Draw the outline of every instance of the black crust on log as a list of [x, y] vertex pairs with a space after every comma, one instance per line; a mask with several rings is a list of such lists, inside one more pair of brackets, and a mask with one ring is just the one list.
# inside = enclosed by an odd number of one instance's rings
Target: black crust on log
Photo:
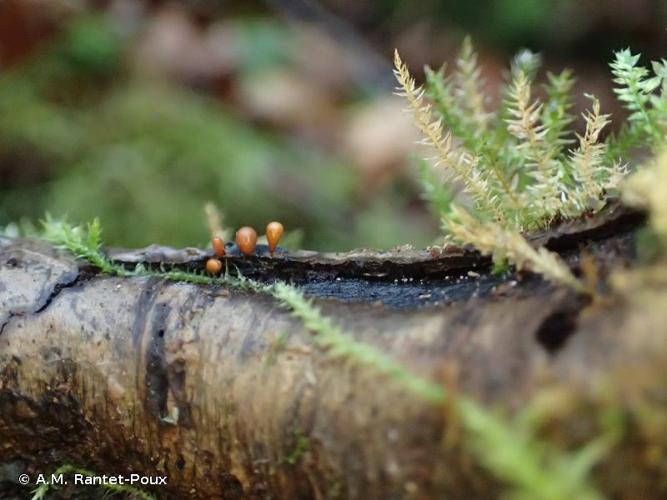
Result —
[[[287, 252], [281, 248], [271, 256], [266, 245], [259, 245], [254, 255], [247, 257], [241, 255], [235, 245], [228, 244], [225, 264], [230, 275], [238, 274], [262, 282], [282, 280], [298, 285], [311, 297], [357, 302], [378, 303], [391, 307], [406, 308], [441, 305], [474, 297], [488, 297], [500, 285], [514, 281], [517, 277], [511, 272], [498, 277], [492, 273], [492, 260], [469, 247], [448, 246], [443, 249], [418, 250], [407, 246], [383, 252], [362, 249], [344, 253], [320, 253], [308, 251]], [[528, 240], [535, 245], [542, 245], [563, 255], [572, 265], [576, 265], [578, 247], [604, 239], [613, 234], [617, 236], [632, 232], [644, 222], [646, 215], [614, 203], [592, 216], [555, 224], [548, 230], [529, 235]], [[130, 268], [139, 263], [155, 268], [172, 268], [201, 272], [213, 252], [194, 248], [178, 249], [155, 245], [134, 251], [110, 250], [108, 255], [113, 260]], [[534, 286], [523, 289], [522, 293], [533, 293], [541, 281], [534, 277]]]

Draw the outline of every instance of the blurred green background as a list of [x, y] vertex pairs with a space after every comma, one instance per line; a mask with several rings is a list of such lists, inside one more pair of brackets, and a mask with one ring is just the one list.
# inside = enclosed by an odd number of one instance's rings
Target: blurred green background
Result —
[[415, 158], [417, 134], [392, 91], [391, 54], [396, 46], [420, 78], [422, 65], [451, 61], [464, 34], [470, 33], [478, 46], [491, 99], [511, 55], [523, 46], [543, 52], [548, 68], [574, 67], [578, 77], [577, 91], [598, 93], [606, 110], [621, 115], [612, 95], [607, 66], [612, 50], [628, 46], [650, 58], [665, 57], [667, 2], [640, 0], [598, 2], [593, 0], [403, 1], [298, 0], [166, 2], [162, 1], [46, 2], [35, 0], [6, 0], [0, 4], [0, 227], [16, 221], [35, 222], [47, 211], [76, 223], [100, 216], [108, 244], [131, 247], [157, 243], [173, 245], [205, 245], [209, 235], [203, 205], [211, 200], [223, 211], [225, 226], [255, 225], [260, 231], [270, 219], [281, 220], [293, 232], [289, 245], [324, 250], [342, 250], [357, 247], [386, 248], [400, 244], [427, 245], [438, 236], [437, 222], [421, 198]]

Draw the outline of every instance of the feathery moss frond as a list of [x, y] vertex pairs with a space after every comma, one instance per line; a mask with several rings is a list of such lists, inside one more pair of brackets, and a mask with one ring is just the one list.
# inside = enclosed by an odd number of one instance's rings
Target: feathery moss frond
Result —
[[167, 269], [153, 270], [139, 263], [132, 271], [124, 266], [109, 259], [102, 250], [101, 227], [97, 218], [84, 226], [74, 226], [62, 220], [54, 220], [48, 214], [43, 222], [44, 230], [41, 236], [58, 247], [68, 251], [77, 258], [85, 260], [89, 262], [105, 274], [127, 277], [160, 277], [169, 280], [204, 285], [223, 285], [233, 288], [260, 292], [264, 291], [264, 286], [247, 279], [240, 275], [233, 277], [226, 273], [220, 277], [216, 277], [201, 273], [188, 272], [175, 269]]
[[559, 210], [562, 205], [562, 194], [565, 190], [562, 186], [563, 172], [561, 165], [556, 159], [558, 151], [557, 145], [547, 139], [548, 128], [541, 122], [543, 104], [536, 100], [531, 103], [531, 85], [530, 81], [523, 71], [519, 71], [512, 83], [509, 93], [510, 104], [508, 110], [510, 117], [507, 121], [508, 131], [519, 140], [518, 149], [523, 155], [527, 174], [534, 181], [528, 185], [527, 190], [531, 197], [533, 211], [545, 218], [553, 217]]
[[411, 393], [433, 404], [442, 404], [445, 400], [445, 394], [441, 385], [429, 381], [413, 374], [402, 365], [383, 354], [371, 346], [362, 342], [355, 341], [353, 337], [345, 333], [328, 318], [321, 315], [319, 308], [303, 296], [303, 292], [292, 286], [278, 281], [273, 287], [272, 294], [280, 301], [291, 309], [292, 313], [301, 320], [306, 328], [314, 333], [316, 341], [320, 347], [328, 350], [332, 355], [344, 357], [364, 366], [370, 366], [377, 372], [388, 376]]
[[486, 111], [485, 106], [486, 96], [483, 89], [484, 82], [481, 77], [481, 69], [477, 62], [478, 57], [475, 51], [470, 37], [465, 37], [456, 61], [457, 72], [454, 73], [453, 79], [455, 95], [463, 112], [462, 116], [467, 118], [471, 130], [475, 136], [480, 136], [487, 128], [492, 115]]
[[[425, 96], [431, 100], [442, 122], [446, 124], [452, 135], [456, 137], [471, 154], [479, 158], [479, 171], [488, 173], [485, 177], [486, 189], [490, 190], [495, 204], [494, 212], [496, 220], [502, 220], [506, 218], [516, 218], [516, 214], [524, 208], [522, 197], [511, 186], [512, 182], [505, 168], [499, 160], [500, 155], [494, 152], [497, 146], [495, 138], [497, 131], [489, 129], [489, 125], [494, 116], [485, 110], [477, 58], [470, 41], [466, 39], [458, 57], [459, 72], [449, 76], [445, 76], [446, 64], [435, 73], [429, 66], [425, 68], [426, 83], [425, 88]], [[498, 213], [499, 208], [503, 213]]]
[[471, 132], [466, 125], [464, 112], [459, 105], [456, 98], [451, 76], [446, 75], [447, 64], [444, 64], [436, 71], [427, 66], [424, 68], [425, 76], [425, 96], [433, 102], [435, 110], [441, 117], [443, 121], [451, 132], [462, 141], [467, 148], [472, 150], [475, 145], [475, 134]]
[[427, 201], [432, 208], [437, 218], [443, 213], [449, 213], [449, 208], [454, 197], [447, 185], [441, 180], [425, 160], [420, 160], [419, 165], [420, 180], [422, 187], [422, 198]]
[[485, 137], [494, 114], [486, 111], [486, 96], [483, 89], [484, 84], [477, 60], [478, 58], [469, 37], [466, 37], [456, 59], [456, 70], [450, 75], [446, 75], [446, 63], [436, 72], [427, 66], [424, 68], [426, 80], [424, 91], [426, 97], [434, 103], [435, 110], [451, 132], [471, 151], [477, 152], [479, 145], [489, 138]]
[[426, 67], [426, 92], [417, 86], [396, 52], [396, 75], [416, 122], [424, 137], [423, 142], [436, 150], [435, 166], [441, 166], [464, 184], [465, 190], [475, 201], [474, 215], [520, 232], [546, 226], [556, 218], [573, 218], [589, 211], [599, 209], [609, 197], [617, 196], [619, 184], [627, 172], [622, 155], [643, 143], [655, 148], [664, 142], [667, 129], [667, 60], [653, 62], [652, 73], [638, 65], [638, 57], [627, 50], [618, 52], [611, 66], [619, 98], [631, 112], [629, 124], [621, 127], [622, 132], [601, 142], [601, 134], [610, 117], [601, 113], [597, 100], [593, 96], [593, 109], [583, 115], [588, 127], [581, 137], [572, 131], [571, 98], [574, 79], [571, 71], [565, 70], [558, 74], [547, 73], [544, 102], [532, 98], [532, 84], [542, 63], [539, 55], [523, 50], [513, 60], [504, 99], [499, 109], [494, 112], [487, 109], [478, 59], [470, 41], [466, 38], [457, 57], [455, 71], [447, 75], [445, 66], [436, 72]]
[[477, 169], [479, 159], [461, 146], [454, 144], [451, 134], [443, 134], [441, 120], [434, 118], [431, 105], [423, 100], [424, 89], [417, 87], [407, 68], [396, 50], [395, 55], [395, 74], [400, 86], [398, 94], [406, 99], [417, 126], [424, 136], [424, 143], [436, 149], [437, 156], [434, 161], [436, 167], [441, 165], [447, 173], [452, 173], [454, 178], [462, 182], [466, 190], [472, 197], [479, 212], [484, 215], [492, 217], [498, 220], [504, 220], [504, 215], [500, 208], [498, 199], [489, 187], [486, 175]]
[[48, 213], [42, 222], [44, 229], [44, 238], [52, 242], [56, 245], [69, 251], [76, 256], [87, 260], [104, 272], [109, 273], [113, 272], [113, 267], [110, 262], [101, 251], [101, 226], [97, 218], [85, 226], [73, 226], [63, 221], [54, 220]]
[[652, 68], [655, 75], [661, 79], [660, 93], [655, 93], [650, 96], [650, 101], [653, 109], [654, 119], [658, 129], [658, 134], [660, 142], [664, 142], [667, 131], [667, 60], [664, 59], [652, 62]]
[[454, 240], [464, 244], [471, 244], [483, 254], [492, 255], [496, 261], [507, 259], [519, 269], [526, 269], [541, 274], [548, 279], [556, 283], [566, 285], [581, 293], [588, 293], [587, 289], [572, 273], [566, 264], [561, 260], [559, 256], [543, 247], [535, 249], [518, 232], [504, 228], [498, 224], [490, 222], [482, 223], [476, 219], [463, 209], [454, 204], [451, 208], [452, 216], [443, 216], [443, 224], [446, 230]]
[[560, 74], [547, 73], [547, 78], [548, 82], [544, 87], [545, 91], [547, 95], [547, 99], [542, 111], [541, 120], [546, 131], [545, 139], [548, 143], [556, 145], [561, 148], [566, 146], [572, 143], [571, 133], [568, 129], [574, 120], [574, 117], [569, 112], [572, 106], [571, 97], [572, 88], [575, 82], [572, 71], [568, 69], [564, 69]]
[[[665, 79], [667, 75], [664, 62], [655, 62], [653, 66], [654, 73], [652, 75], [647, 68], [638, 65], [640, 55], [631, 53], [630, 48], [616, 52], [613, 62], [610, 64], [614, 77], [613, 81], [619, 85], [613, 89], [619, 100], [630, 111], [629, 126], [625, 133], [631, 136], [645, 140], [654, 148], [664, 141], [666, 132], [664, 124], [667, 119], [667, 94], [665, 90]], [[654, 93], [658, 88], [662, 89], [660, 95], [655, 95]]]
[[601, 114], [599, 100], [593, 96], [589, 96], [592, 101], [592, 109], [583, 114], [586, 124], [585, 134], [576, 134], [580, 146], [571, 152], [571, 169], [574, 180], [579, 184], [576, 193], [570, 201], [581, 211], [589, 207], [600, 208], [605, 187], [605, 178], [609, 177], [609, 169], [603, 165], [605, 158], [605, 144], [598, 141], [600, 134], [609, 121], [609, 115]]
[[527, 49], [522, 49], [516, 53], [511, 62], [510, 67], [510, 77], [514, 78], [521, 72], [528, 77], [529, 80], [534, 80], [542, 64], [542, 58], [539, 54]]

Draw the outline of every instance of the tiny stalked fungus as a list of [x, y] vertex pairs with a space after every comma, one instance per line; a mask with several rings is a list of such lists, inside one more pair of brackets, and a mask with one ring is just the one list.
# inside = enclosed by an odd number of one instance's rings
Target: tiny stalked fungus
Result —
[[266, 235], [270, 252], [273, 253], [275, 250], [284, 232], [284, 226], [279, 222], [273, 221], [268, 224], [266, 228]]
[[221, 258], [225, 256], [225, 247], [223, 239], [219, 237], [216, 237], [212, 238], [212, 245], [214, 253], [216, 257]]
[[243, 254], [247, 256], [251, 255], [254, 251], [256, 246], [257, 240], [257, 234], [255, 230], [251, 227], [246, 226], [237, 230], [236, 235], [236, 243], [239, 249]]
[[215, 258], [212, 258], [207, 260], [206, 265], [206, 271], [211, 274], [214, 275], [219, 275], [222, 270], [222, 263], [219, 259]]

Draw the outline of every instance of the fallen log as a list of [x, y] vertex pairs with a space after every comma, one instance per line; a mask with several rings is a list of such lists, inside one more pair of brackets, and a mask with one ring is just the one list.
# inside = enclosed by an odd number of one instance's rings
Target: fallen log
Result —
[[[495, 498], [503, 485], [473, 459], [459, 434], [456, 418], [445, 406], [425, 402], [371, 369], [316, 347], [309, 332], [272, 298], [258, 293], [167, 281], [158, 277], [109, 277], [41, 241], [0, 239], [0, 482], [0, 497], [25, 494], [14, 478], [19, 474], [49, 473], [63, 463], [75, 463], [102, 474], [166, 476], [167, 485], [145, 486], [161, 498]], [[244, 258], [231, 253], [229, 264], [256, 280], [291, 279], [322, 305], [323, 311], [352, 336], [405, 365], [413, 373], [487, 405], [516, 412], [545, 391], [567, 390], [575, 404], [556, 409], [544, 433], [564, 445], [579, 445], [599, 428], [599, 412], [612, 403], [627, 420], [623, 436], [594, 472], [594, 483], [605, 493], [622, 499], [666, 496], [667, 447], [663, 435], [666, 395], [667, 339], [666, 288], [653, 288], [640, 300], [612, 295], [595, 303], [529, 275], [492, 276], [489, 260], [466, 248], [437, 254], [404, 249], [387, 255], [364, 252], [336, 255], [302, 253]], [[602, 273], [634, 261], [634, 234], [643, 216], [616, 208], [593, 219], [536, 236], [576, 267], [582, 252], [593, 256]], [[202, 269], [207, 252], [150, 247], [144, 250], [108, 252], [117, 264]], [[635, 416], [646, 409], [653, 415], [648, 421]]]

